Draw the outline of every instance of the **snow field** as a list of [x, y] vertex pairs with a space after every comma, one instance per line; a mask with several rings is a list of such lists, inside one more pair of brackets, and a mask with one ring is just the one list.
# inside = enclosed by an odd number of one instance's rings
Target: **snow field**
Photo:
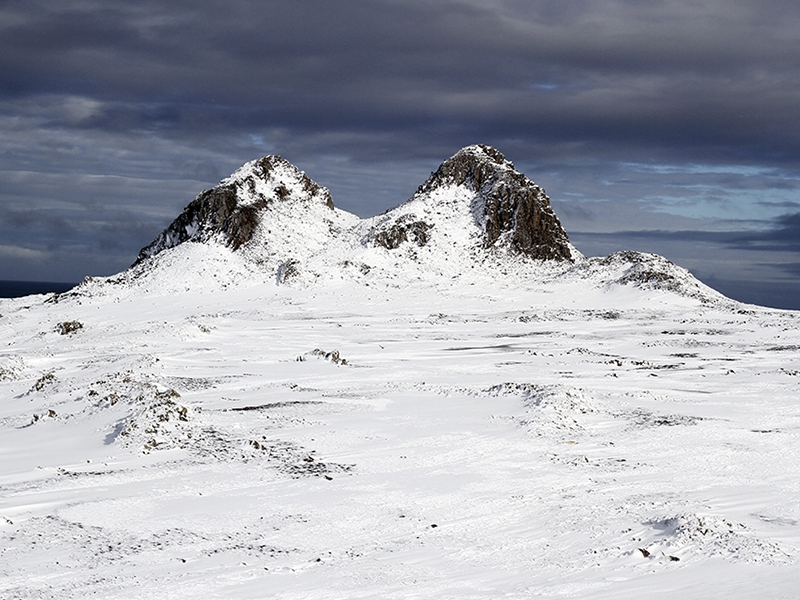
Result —
[[[798, 314], [755, 308], [706, 305], [668, 292], [627, 287], [593, 288], [563, 281], [485, 285], [476, 279], [436, 285], [338, 284], [320, 287], [261, 285], [157, 295], [129, 291], [44, 302], [42, 297], [0, 302], [0, 374], [0, 595], [11, 598], [321, 598], [674, 597], [790, 597], [796, 591], [800, 528], [797, 402], [800, 368]], [[61, 336], [57, 324], [75, 320], [84, 328]]]

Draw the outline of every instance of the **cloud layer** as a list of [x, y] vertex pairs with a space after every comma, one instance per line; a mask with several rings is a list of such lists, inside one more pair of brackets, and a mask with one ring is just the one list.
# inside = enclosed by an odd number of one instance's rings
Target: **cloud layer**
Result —
[[[439, 162], [467, 143], [494, 144], [549, 191], [569, 228], [586, 233], [619, 234], [619, 242], [634, 239], [628, 231], [693, 230], [717, 234], [702, 239], [719, 253], [735, 248], [747, 263], [770, 243], [774, 265], [798, 263], [792, 216], [800, 212], [800, 78], [800, 4], [781, 0], [767, 1], [451, 0], [436, 3], [408, 0], [143, 2], [68, 0], [56, 3], [29, 0], [0, 2], [0, 231], [4, 246], [35, 251], [27, 266], [0, 257], [0, 278], [73, 278], [86, 266], [108, 273], [122, 268], [198, 192], [253, 157], [280, 152], [332, 190], [336, 204], [366, 217], [404, 200]], [[757, 231], [772, 231], [769, 241], [747, 237]], [[737, 242], [721, 233], [743, 231]], [[659, 238], [641, 233], [639, 241]]]

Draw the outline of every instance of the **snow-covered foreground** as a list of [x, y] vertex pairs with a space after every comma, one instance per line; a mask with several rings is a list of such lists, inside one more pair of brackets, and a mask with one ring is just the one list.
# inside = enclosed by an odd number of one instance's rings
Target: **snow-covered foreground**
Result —
[[357, 284], [301, 289], [266, 284], [239, 290], [74, 298], [52, 304], [35, 297], [0, 302], [0, 595], [4, 598], [484, 598], [573, 597], [596, 598], [794, 598], [798, 595], [800, 534], [800, 314], [747, 307], [718, 308], [668, 293], [622, 286], [602, 290], [563, 281], [557, 284], [427, 285], [404, 288]]

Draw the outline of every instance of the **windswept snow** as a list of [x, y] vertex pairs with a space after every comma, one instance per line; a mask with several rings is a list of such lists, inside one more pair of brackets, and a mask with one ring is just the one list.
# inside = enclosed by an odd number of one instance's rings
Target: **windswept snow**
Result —
[[[173, 292], [167, 295], [33, 297], [2, 302], [0, 481], [0, 595], [11, 598], [358, 598], [635, 597], [790, 597], [796, 591], [800, 537], [800, 489], [798, 387], [800, 380], [798, 314], [743, 306], [715, 306], [669, 292], [621, 286], [606, 289], [562, 281], [509, 283], [494, 285], [344, 285], [298, 289], [273, 282], [221, 292]], [[83, 327], [62, 335], [57, 324], [75, 321]]]

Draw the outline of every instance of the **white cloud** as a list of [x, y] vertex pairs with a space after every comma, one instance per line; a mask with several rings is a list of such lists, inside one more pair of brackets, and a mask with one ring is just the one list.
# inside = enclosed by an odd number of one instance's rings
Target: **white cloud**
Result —
[[0, 258], [10, 258], [39, 261], [48, 259], [51, 255], [47, 252], [16, 246], [4, 245], [0, 244]]

